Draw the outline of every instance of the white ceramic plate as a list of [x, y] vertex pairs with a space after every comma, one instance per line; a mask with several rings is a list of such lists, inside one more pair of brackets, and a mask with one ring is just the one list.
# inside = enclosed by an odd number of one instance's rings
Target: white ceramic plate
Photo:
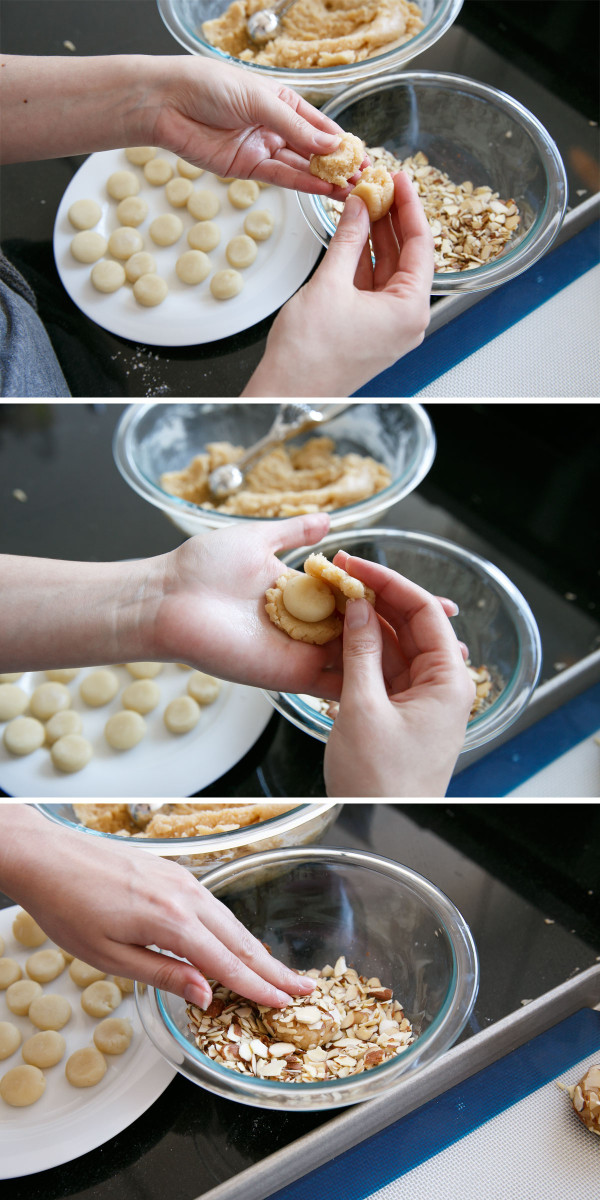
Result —
[[[187, 797], [208, 786], [238, 762], [254, 744], [273, 714], [273, 708], [260, 690], [243, 685], [224, 682], [215, 703], [203, 708], [197, 726], [186, 735], [169, 734], [163, 723], [163, 711], [170, 700], [185, 693], [189, 672], [167, 663], [156, 679], [162, 692], [158, 708], [145, 716], [147, 731], [143, 740], [130, 751], [118, 752], [111, 749], [104, 738], [104, 728], [109, 716], [121, 709], [120, 697], [123, 689], [133, 679], [124, 666], [113, 667], [121, 685], [116, 697], [110, 704], [94, 709], [85, 705], [79, 695], [79, 683], [92, 668], [84, 668], [68, 686], [73, 698], [72, 707], [82, 716], [84, 736], [93, 744], [94, 756], [83, 770], [73, 774], [64, 774], [53, 766], [48, 749], [44, 747], [25, 757], [15, 757], [6, 750], [1, 735], [6, 725], [0, 725], [0, 786], [9, 796], [58, 799], [134, 797]], [[45, 678], [43, 672], [30, 672], [16, 682], [30, 694]]]
[[[214, 220], [222, 231], [221, 243], [209, 254], [215, 271], [229, 266], [224, 252], [229, 239], [242, 231], [245, 215], [256, 209], [269, 209], [275, 219], [275, 229], [268, 241], [257, 243], [258, 253], [254, 263], [243, 272], [244, 287], [237, 297], [223, 302], [213, 298], [209, 286], [211, 276], [195, 287], [181, 283], [175, 272], [175, 261], [189, 247], [186, 234], [195, 222], [186, 209], [173, 208], [166, 198], [163, 186], [155, 187], [146, 182], [142, 169], [129, 163], [123, 150], [96, 152], [83, 163], [66, 189], [58, 209], [54, 229], [54, 254], [61, 281], [73, 301], [89, 318], [108, 331], [138, 343], [165, 346], [189, 346], [215, 341], [249, 328], [279, 308], [302, 285], [322, 250], [302, 215], [295, 192], [272, 187], [261, 189], [258, 199], [251, 209], [239, 210], [230, 205], [226, 185], [206, 171], [193, 185], [216, 193], [222, 206]], [[113, 294], [102, 294], [93, 287], [90, 276], [93, 264], [79, 264], [70, 253], [70, 244], [76, 232], [66, 215], [73, 201], [90, 197], [100, 203], [103, 215], [94, 229], [108, 238], [119, 225], [116, 215], [117, 203], [106, 193], [106, 182], [111, 172], [125, 168], [138, 176], [142, 185], [139, 194], [149, 203], [149, 214], [139, 228], [144, 240], [144, 249], [155, 255], [158, 274], [164, 277], [170, 289], [164, 301], [154, 308], [143, 308], [135, 299], [129, 282]], [[185, 228], [178, 242], [170, 247], [157, 247], [147, 231], [154, 217], [169, 212], [181, 216]], [[177, 156], [161, 150], [159, 154], [174, 164]]]
[[[72, 1016], [61, 1032], [67, 1044], [64, 1060], [45, 1071], [46, 1087], [42, 1097], [30, 1107], [13, 1108], [0, 1099], [0, 1178], [8, 1179], [27, 1175], [63, 1164], [90, 1151], [122, 1131], [146, 1111], [162, 1093], [176, 1073], [155, 1049], [145, 1033], [138, 1016], [133, 994], [125, 995], [114, 1016], [129, 1018], [134, 1028], [133, 1040], [123, 1055], [106, 1056], [108, 1069], [100, 1083], [90, 1088], [75, 1088], [67, 1082], [64, 1072], [66, 1060], [74, 1050], [92, 1043], [93, 1031], [98, 1021], [84, 1012], [81, 1006], [81, 989], [72, 982], [67, 968], [57, 979], [43, 986], [43, 992], [65, 995], [72, 1005]], [[0, 932], [6, 943], [4, 955], [19, 961], [25, 978], [25, 960], [35, 951], [21, 946], [12, 935], [12, 923], [19, 908], [15, 907], [0, 909]], [[4, 992], [0, 992], [0, 1020], [9, 1021], [19, 1028], [24, 1040], [37, 1032], [29, 1018], [16, 1016], [9, 1011]], [[20, 1047], [12, 1056], [0, 1063], [0, 1076], [14, 1066], [23, 1065]], [[55, 945], [48, 941], [40, 949]]]

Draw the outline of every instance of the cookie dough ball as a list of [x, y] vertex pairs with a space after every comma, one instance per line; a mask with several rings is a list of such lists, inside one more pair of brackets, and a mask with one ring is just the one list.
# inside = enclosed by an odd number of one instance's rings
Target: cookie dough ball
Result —
[[214, 298], [220, 300], [226, 300], [234, 297], [240, 293], [244, 285], [243, 278], [239, 272], [232, 268], [226, 268], [218, 271], [214, 274], [210, 282], [210, 289]]
[[236, 236], [229, 241], [226, 248], [226, 257], [232, 267], [240, 269], [246, 268], [252, 264], [256, 258], [257, 254], [257, 246], [255, 241], [251, 237], [246, 234], [242, 234]]
[[238, 180], [233, 181], [228, 188], [228, 198], [233, 207], [240, 209], [245, 209], [250, 207], [257, 201], [259, 194], [259, 188], [257, 183], [252, 180]]
[[223, 177], [216, 174], [216, 179], [221, 183], [225, 184], [229, 184], [234, 181], [236, 177], [232, 176]]
[[126, 277], [125, 270], [121, 264], [110, 260], [102, 260], [96, 263], [92, 269], [90, 277], [92, 284], [97, 291], [106, 294], [114, 293], [125, 283]]
[[203, 706], [212, 704], [216, 699], [221, 688], [221, 681], [211, 675], [198, 671], [193, 671], [190, 676], [187, 683], [187, 692], [197, 703]]
[[217, 195], [213, 192], [206, 189], [201, 189], [193, 191], [187, 202], [187, 209], [191, 216], [197, 221], [212, 219], [216, 215], [220, 208], [220, 201]]
[[5, 990], [15, 982], [21, 979], [22, 975], [22, 969], [17, 961], [8, 957], [2, 957], [0, 960], [0, 990]]
[[192, 730], [199, 721], [201, 712], [199, 704], [190, 696], [182, 696], [174, 699], [166, 707], [163, 717], [164, 723], [168, 731], [174, 734], [184, 734]]
[[168, 160], [161, 158], [153, 158], [144, 165], [143, 170], [146, 180], [153, 186], [160, 186], [165, 184], [173, 177], [173, 168]]
[[68, 1023], [72, 1014], [71, 1004], [65, 996], [52, 993], [46, 993], [32, 999], [28, 1012], [28, 1018], [36, 1028], [43, 1030], [60, 1030]]
[[10, 1011], [16, 1015], [21, 1016], [26, 1016], [30, 1006], [34, 999], [42, 994], [42, 986], [37, 982], [30, 979], [21, 979], [10, 985], [6, 992], [6, 1002]]
[[62, 683], [65, 684], [72, 681], [79, 673], [79, 668], [56, 668], [47, 670], [44, 673], [46, 677], [49, 681]]
[[567, 1089], [572, 1101], [573, 1108], [584, 1125], [591, 1131], [600, 1134], [600, 1065], [596, 1064], [591, 1066], [577, 1084]]
[[123, 995], [128, 994], [133, 994], [135, 986], [134, 980], [124, 977], [117, 976], [113, 976], [113, 980], [119, 988]]
[[142, 236], [137, 229], [133, 227], [123, 226], [116, 229], [109, 238], [108, 247], [109, 252], [116, 258], [122, 260], [126, 260], [135, 253], [143, 249], [143, 240]]
[[69, 973], [70, 977], [75, 984], [81, 988], [85, 988], [92, 983], [106, 978], [106, 973], [79, 959], [73, 959], [69, 967]]
[[150, 236], [155, 243], [160, 246], [169, 246], [174, 244], [180, 237], [183, 231], [183, 223], [180, 217], [171, 213], [167, 213], [159, 216], [152, 221], [149, 227]]
[[194, 249], [207, 253], [215, 249], [221, 239], [221, 232], [219, 228], [212, 220], [198, 221], [188, 232], [187, 236], [187, 240], [190, 246]]
[[107, 248], [107, 239], [100, 234], [92, 230], [88, 230], [77, 233], [72, 240], [70, 246], [72, 256], [79, 262], [88, 264], [96, 261], [101, 258]]
[[146, 723], [138, 711], [128, 709], [113, 714], [106, 723], [104, 731], [106, 740], [111, 748], [118, 751], [127, 751], [136, 746], [143, 738], [147, 730]]
[[203, 169], [194, 165], [179, 157], [176, 162], [176, 168], [179, 175], [184, 178], [190, 180], [196, 179], [204, 173]]
[[18, 1048], [21, 1044], [22, 1036], [18, 1027], [11, 1022], [4, 1021], [0, 1021], [0, 1060], [4, 1060], [11, 1056]]
[[96, 1046], [88, 1046], [75, 1051], [68, 1059], [65, 1068], [65, 1076], [71, 1085], [77, 1087], [88, 1087], [93, 1086], [100, 1082], [107, 1070], [107, 1064], [103, 1055]]
[[168, 286], [165, 280], [157, 275], [152, 273], [148, 273], [139, 277], [133, 284], [133, 292], [136, 300], [144, 307], [154, 307], [163, 302], [167, 295], [168, 291]]
[[256, 241], [262, 242], [268, 239], [272, 234], [274, 227], [274, 219], [273, 215], [269, 210], [261, 209], [248, 214], [244, 221], [244, 227], [245, 233]]
[[149, 713], [156, 707], [160, 699], [160, 687], [151, 679], [140, 679], [133, 682], [126, 687], [122, 693], [121, 700], [124, 708], [133, 710], [142, 715]]
[[42, 722], [48, 720], [57, 712], [70, 708], [72, 701], [71, 694], [66, 686], [61, 683], [48, 681], [35, 688], [30, 699], [30, 711], [33, 716]]
[[119, 680], [115, 673], [107, 668], [99, 668], [89, 673], [83, 680], [79, 689], [81, 698], [88, 707], [100, 707], [110, 702], [116, 695], [119, 689]]
[[12, 925], [12, 931], [13, 935], [18, 942], [25, 947], [33, 949], [42, 945], [47, 939], [47, 935], [40, 926], [29, 913], [24, 910], [20, 910], [15, 916]]
[[134, 283], [143, 275], [156, 273], [157, 267], [156, 262], [151, 253], [145, 251], [141, 251], [133, 254], [126, 262], [125, 267], [125, 274], [129, 282]]
[[59, 739], [70, 734], [80, 734], [83, 727], [81, 716], [77, 712], [72, 709], [67, 710], [54, 714], [46, 724], [46, 743], [51, 746]]
[[35, 1033], [23, 1043], [21, 1054], [25, 1062], [40, 1069], [46, 1069], [55, 1065], [63, 1058], [66, 1048], [65, 1038], [55, 1030], [46, 1030]]
[[88, 1015], [95, 1017], [105, 1017], [114, 1011], [120, 1004], [122, 1000], [122, 993], [114, 982], [104, 979], [90, 984], [83, 992], [81, 998], [81, 1006]]
[[8, 1104], [15, 1107], [26, 1107], [38, 1101], [45, 1090], [46, 1080], [41, 1070], [35, 1066], [23, 1065], [11, 1069], [0, 1079], [0, 1097]]
[[89, 740], [78, 733], [69, 733], [58, 738], [51, 747], [51, 758], [54, 766], [64, 773], [75, 773], [83, 769], [89, 762], [93, 755], [93, 747]]
[[125, 664], [127, 670], [135, 679], [151, 678], [155, 678], [158, 674], [162, 672], [164, 664], [159, 662], [147, 662], [129, 663]]
[[268, 1031], [280, 1041], [290, 1043], [303, 1050], [320, 1047], [329, 1042], [341, 1029], [341, 1016], [333, 1001], [328, 996], [314, 992], [307, 997], [293, 999], [290, 1004], [280, 1010], [271, 1009], [262, 1012], [261, 1017]]
[[335, 598], [331, 590], [324, 581], [319, 580], [305, 574], [299, 574], [289, 579], [283, 592], [283, 603], [289, 613], [303, 621], [310, 622], [323, 620], [335, 611]]
[[9, 721], [22, 714], [25, 710], [29, 702], [29, 698], [26, 692], [16, 684], [8, 683], [2, 683], [0, 686], [0, 721]]
[[180, 176], [170, 180], [165, 187], [165, 195], [169, 203], [176, 207], [184, 207], [193, 191], [193, 186], [190, 180]]
[[380, 219], [388, 213], [392, 205], [394, 197], [394, 181], [388, 170], [384, 166], [367, 167], [362, 173], [358, 182], [351, 193], [359, 196], [364, 202], [368, 210], [370, 220], [375, 221]]
[[23, 676], [23, 672], [11, 672], [7, 673], [0, 673], [0, 683], [11, 683], [15, 682]]
[[157, 153], [157, 148], [152, 146], [136, 146], [126, 148], [125, 153], [127, 160], [135, 165], [143, 166], [155, 157]]
[[343, 613], [345, 609], [347, 599], [366, 599], [371, 605], [375, 604], [376, 596], [372, 588], [351, 576], [343, 569], [330, 562], [322, 553], [311, 553], [305, 561], [304, 569], [306, 573], [317, 579], [324, 580], [332, 590], [336, 600], [336, 608]]
[[124, 1053], [130, 1045], [133, 1034], [133, 1028], [130, 1021], [125, 1018], [108, 1017], [100, 1022], [96, 1027], [93, 1034], [93, 1040], [98, 1050], [105, 1054], [112, 1055], [118, 1055]]
[[132, 196], [126, 198], [119, 203], [116, 210], [117, 218], [121, 226], [136, 227], [142, 224], [148, 214], [149, 207], [145, 199], [139, 196]]
[[45, 738], [45, 730], [43, 724], [34, 717], [20, 716], [9, 722], [4, 731], [3, 741], [6, 748], [9, 752], [17, 756], [24, 756], [30, 754], [43, 745]]
[[346, 188], [350, 180], [358, 171], [365, 157], [365, 147], [361, 139], [350, 133], [343, 133], [339, 147], [335, 151], [327, 155], [313, 155], [310, 160], [309, 167], [310, 173], [341, 188]]
[[203, 281], [207, 277], [211, 270], [211, 264], [210, 260], [206, 254], [200, 250], [190, 249], [178, 257], [175, 268], [178, 278], [183, 282], [189, 285], [195, 285]]
[[64, 957], [58, 949], [50, 948], [38, 951], [27, 959], [25, 965], [27, 974], [29, 978], [41, 984], [49, 982], [58, 977], [64, 970], [66, 965]]
[[68, 218], [72, 226], [78, 230], [87, 230], [93, 228], [101, 218], [102, 212], [101, 206], [94, 199], [81, 199], [73, 203], [68, 210]]
[[111, 174], [108, 179], [106, 186], [109, 196], [117, 201], [121, 201], [128, 197], [137, 195], [140, 190], [140, 182], [137, 176], [132, 172], [125, 170], [120, 170]]

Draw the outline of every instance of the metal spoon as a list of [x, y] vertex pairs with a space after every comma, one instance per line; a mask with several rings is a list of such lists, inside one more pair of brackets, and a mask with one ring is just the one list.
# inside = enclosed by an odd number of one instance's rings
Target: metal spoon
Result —
[[347, 409], [351, 404], [331, 404], [318, 409], [308, 404], [299, 404], [289, 403], [280, 406], [272, 426], [268, 433], [242, 455], [235, 464], [226, 464], [216, 468], [211, 472], [208, 482], [212, 499], [222, 500], [240, 489], [244, 482], [244, 472], [262, 455], [268, 450], [304, 430], [327, 422]]
[[246, 30], [251, 40], [258, 44], [263, 44], [275, 37], [279, 31], [281, 19], [297, 0], [275, 0], [269, 8], [262, 9], [251, 15], [246, 22]]

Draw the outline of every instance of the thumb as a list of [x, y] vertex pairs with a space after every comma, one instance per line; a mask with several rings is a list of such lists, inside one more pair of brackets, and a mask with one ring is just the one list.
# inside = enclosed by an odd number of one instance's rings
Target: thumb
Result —
[[353, 281], [363, 249], [369, 235], [369, 218], [366, 206], [360, 197], [350, 194], [346, 200], [336, 231], [330, 243], [323, 261], [318, 270], [321, 278], [325, 275], [335, 276], [337, 288], [344, 277]]
[[387, 698], [382, 668], [382, 638], [381, 629], [374, 608], [365, 599], [347, 600], [345, 614], [343, 636], [343, 677], [340, 701], [340, 711], [344, 706], [344, 700], [360, 698], [361, 706], [366, 702], [378, 703]]

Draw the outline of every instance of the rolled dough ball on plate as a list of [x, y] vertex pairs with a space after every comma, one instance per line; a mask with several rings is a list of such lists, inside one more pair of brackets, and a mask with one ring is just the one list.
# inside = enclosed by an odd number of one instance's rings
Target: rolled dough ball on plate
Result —
[[146, 714], [156, 707], [160, 699], [160, 688], [152, 679], [140, 679], [134, 681], [125, 688], [120, 699], [124, 708], [133, 710], [142, 715]]
[[45, 730], [42, 722], [32, 717], [20, 716], [9, 722], [5, 728], [3, 736], [4, 745], [9, 752], [18, 756], [24, 756], [30, 754], [43, 745], [45, 738]]
[[142, 223], [148, 214], [149, 209], [147, 201], [139, 196], [130, 196], [121, 201], [118, 205], [116, 211], [116, 215], [121, 226], [136, 227]]
[[212, 220], [198, 221], [188, 232], [187, 237], [187, 241], [192, 248], [206, 253], [214, 249], [219, 243], [221, 239], [221, 232], [219, 228]]
[[164, 723], [169, 732], [176, 734], [184, 734], [192, 730], [199, 721], [201, 713], [200, 706], [191, 696], [182, 696], [174, 699], [166, 706], [163, 717]]
[[21, 979], [10, 985], [6, 992], [6, 1003], [10, 1011], [16, 1015], [23, 1016], [27, 1015], [30, 1006], [34, 999], [42, 994], [42, 986], [37, 982], [30, 979]]
[[213, 297], [219, 300], [226, 300], [234, 297], [240, 293], [244, 285], [243, 278], [239, 272], [232, 268], [226, 268], [218, 271], [214, 274], [210, 282], [210, 289]]
[[120, 170], [111, 174], [108, 179], [106, 186], [109, 196], [117, 201], [121, 201], [127, 197], [137, 195], [140, 190], [140, 182], [137, 176], [133, 173], [127, 170]]
[[25, 1062], [38, 1068], [44, 1069], [54, 1066], [63, 1058], [66, 1048], [65, 1038], [58, 1032], [54, 1030], [46, 1030], [35, 1033], [23, 1043], [21, 1054]]
[[211, 219], [216, 215], [220, 208], [220, 201], [217, 194], [207, 189], [200, 189], [193, 191], [187, 202], [187, 209], [191, 216], [197, 221]]
[[87, 230], [77, 233], [71, 241], [70, 248], [72, 256], [78, 261], [82, 263], [92, 263], [100, 259], [107, 249], [107, 239], [100, 234], [92, 230]]
[[40, 721], [47, 721], [57, 712], [66, 710], [71, 707], [72, 699], [71, 694], [66, 686], [62, 683], [48, 681], [35, 688], [30, 699], [30, 713]]
[[125, 153], [127, 160], [135, 165], [143, 166], [157, 155], [157, 148], [152, 146], [136, 146], [126, 148]]
[[138, 711], [127, 709], [113, 714], [107, 722], [104, 731], [106, 740], [113, 750], [126, 751], [131, 749], [137, 745], [145, 735], [147, 728], [145, 721]]
[[211, 675], [198, 671], [193, 671], [188, 679], [187, 686], [187, 692], [199, 705], [210, 705], [216, 700], [221, 688], [221, 681]]
[[248, 214], [244, 221], [244, 227], [245, 233], [256, 241], [266, 241], [271, 235], [274, 228], [274, 216], [269, 210], [261, 209]]
[[127, 994], [133, 994], [135, 985], [134, 980], [124, 977], [114, 975], [113, 979], [116, 984], [124, 995]]
[[0, 683], [11, 683], [15, 682], [23, 676], [23, 672], [11, 672], [7, 673], [0, 673]]
[[79, 959], [73, 959], [69, 967], [69, 974], [73, 982], [79, 987], [84, 988], [96, 981], [106, 979], [106, 973]]
[[228, 197], [231, 204], [238, 209], [244, 209], [249, 207], [257, 201], [259, 194], [259, 188], [257, 183], [252, 180], [242, 180], [236, 179], [228, 186]]
[[155, 273], [157, 269], [156, 261], [150, 252], [140, 251], [132, 255], [125, 263], [125, 274], [129, 282], [134, 283], [143, 275]]
[[26, 692], [16, 684], [10, 683], [2, 683], [0, 686], [0, 721], [6, 721], [11, 720], [20, 715], [25, 711], [29, 702], [29, 698]]
[[83, 727], [81, 716], [73, 709], [67, 710], [54, 714], [46, 724], [46, 743], [51, 746], [59, 739], [69, 734], [80, 734]]
[[144, 175], [148, 183], [154, 186], [160, 186], [165, 184], [173, 177], [173, 168], [168, 160], [161, 158], [153, 158], [146, 163], [143, 168]]
[[5, 1021], [0, 1021], [0, 1060], [4, 1060], [11, 1056], [18, 1048], [21, 1044], [22, 1040], [22, 1036], [18, 1027], [11, 1022]]
[[194, 165], [179, 157], [176, 162], [176, 168], [179, 175], [186, 179], [193, 180], [197, 178], [204, 173], [203, 169]]
[[0, 960], [0, 990], [4, 990], [17, 981], [21, 979], [22, 975], [22, 969], [17, 961], [9, 957], [2, 957]]
[[68, 733], [56, 739], [51, 748], [51, 756], [53, 764], [56, 768], [64, 773], [75, 773], [83, 769], [89, 762], [93, 755], [93, 747], [89, 740], [77, 733]]
[[8, 1104], [15, 1107], [26, 1107], [36, 1102], [42, 1095], [45, 1089], [46, 1083], [45, 1077], [39, 1068], [29, 1065], [13, 1067], [0, 1079], [0, 1097]]
[[85, 198], [74, 202], [69, 208], [68, 213], [68, 218], [73, 227], [79, 230], [86, 230], [95, 226], [100, 219], [102, 214], [101, 206], [94, 200]]
[[147, 678], [153, 678], [162, 672], [164, 664], [159, 662], [146, 661], [135, 663], [125, 663], [126, 668], [133, 677], [138, 679]]
[[36, 948], [40, 946], [47, 940], [47, 936], [41, 927], [29, 913], [24, 910], [20, 910], [15, 916], [12, 925], [12, 931], [15, 938], [20, 944], [28, 948]]
[[110, 702], [118, 692], [119, 686], [119, 680], [115, 673], [107, 668], [99, 668], [91, 672], [83, 679], [79, 689], [81, 698], [89, 707], [100, 707]]
[[143, 248], [143, 238], [137, 229], [133, 227], [123, 226], [116, 229], [110, 236], [108, 243], [108, 251], [116, 258], [122, 260], [127, 260], [134, 253], [141, 251]]
[[194, 285], [200, 283], [207, 277], [211, 270], [211, 264], [210, 260], [206, 254], [200, 250], [190, 249], [178, 257], [175, 268], [178, 278], [183, 282], [189, 285]]
[[143, 307], [154, 307], [163, 302], [167, 295], [168, 291], [168, 286], [165, 280], [157, 275], [152, 273], [148, 273], [139, 277], [133, 284], [133, 290], [135, 298]]
[[229, 241], [226, 248], [226, 256], [230, 264], [235, 268], [241, 269], [246, 268], [252, 264], [256, 258], [257, 254], [257, 246], [255, 241], [251, 237], [246, 234], [236, 235], [236, 236]]
[[65, 1076], [71, 1085], [77, 1087], [88, 1087], [93, 1086], [100, 1082], [107, 1070], [107, 1065], [103, 1055], [95, 1046], [88, 1046], [75, 1051], [68, 1059], [65, 1068]]
[[48, 680], [54, 682], [67, 683], [73, 680], [79, 673], [79, 668], [57, 668], [46, 670], [44, 673]]
[[47, 1030], [60, 1030], [68, 1023], [72, 1014], [71, 1004], [65, 996], [53, 993], [45, 993], [34, 998], [29, 1007], [28, 1014], [29, 1019], [38, 1029]]
[[95, 1017], [105, 1017], [114, 1011], [120, 1004], [122, 1000], [122, 994], [118, 986], [109, 980], [105, 979], [90, 984], [83, 992], [81, 996], [81, 1006], [88, 1015]]
[[180, 217], [172, 213], [167, 213], [159, 216], [152, 221], [149, 227], [150, 236], [155, 243], [160, 246], [169, 246], [174, 244], [180, 237], [183, 231], [183, 223]]
[[123, 266], [119, 263], [109, 260], [100, 260], [92, 269], [90, 278], [93, 286], [98, 291], [102, 293], [109, 294], [117, 291], [126, 282], [126, 275]]
[[193, 186], [190, 180], [180, 176], [172, 179], [166, 184], [165, 193], [168, 202], [175, 207], [184, 207], [193, 191]]
[[41, 984], [52, 981], [65, 970], [66, 965], [64, 957], [58, 949], [49, 948], [38, 951], [27, 958], [25, 966], [28, 977]]
[[112, 1055], [122, 1054], [130, 1045], [133, 1034], [133, 1028], [130, 1021], [126, 1018], [109, 1017], [99, 1022], [93, 1033], [93, 1039], [96, 1046], [102, 1053]]

